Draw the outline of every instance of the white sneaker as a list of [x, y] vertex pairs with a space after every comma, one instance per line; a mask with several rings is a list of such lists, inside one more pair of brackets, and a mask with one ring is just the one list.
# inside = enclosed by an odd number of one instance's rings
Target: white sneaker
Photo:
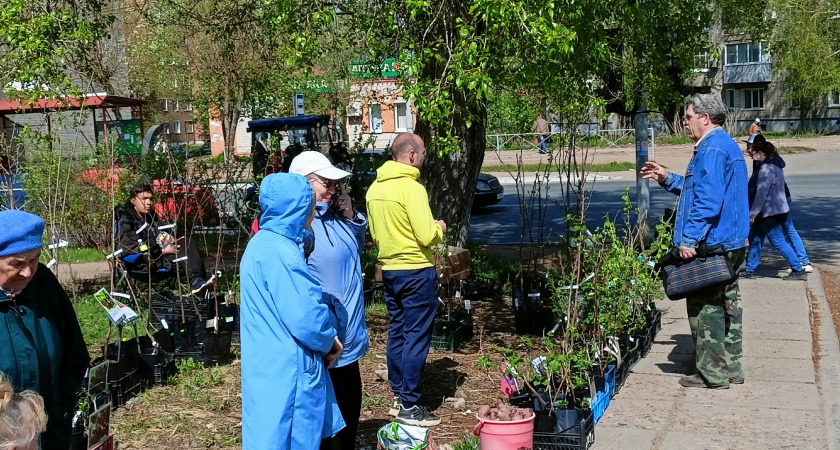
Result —
[[[807, 273], [812, 273], [813, 271], [813, 267], [810, 265], [802, 265], [803, 269], [802, 270]], [[793, 269], [787, 269], [787, 273], [789, 274], [793, 272]]]

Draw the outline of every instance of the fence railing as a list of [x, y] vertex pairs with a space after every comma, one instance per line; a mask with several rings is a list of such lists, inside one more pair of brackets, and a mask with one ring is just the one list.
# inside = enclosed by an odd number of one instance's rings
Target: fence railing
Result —
[[[577, 131], [576, 134], [579, 144], [588, 141], [598, 147], [623, 149], [628, 146], [632, 146], [635, 152], [635, 129], [586, 129]], [[486, 136], [486, 141], [489, 145], [493, 145], [497, 153], [506, 150], [539, 150], [541, 147], [539, 143], [539, 133], [516, 133], [512, 134], [490, 134]], [[652, 161], [655, 157], [655, 137], [653, 128], [648, 128], [649, 138], [649, 157]], [[551, 132], [548, 144], [550, 148], [554, 139], [568, 135], [564, 133]]]

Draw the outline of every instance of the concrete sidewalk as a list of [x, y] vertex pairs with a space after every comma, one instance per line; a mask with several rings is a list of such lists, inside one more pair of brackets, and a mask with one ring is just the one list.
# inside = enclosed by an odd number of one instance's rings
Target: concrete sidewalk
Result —
[[594, 449], [709, 449], [838, 448], [838, 368], [840, 364], [840, 351], [818, 272], [811, 273], [807, 282], [782, 280], [776, 271], [760, 271], [761, 278], [740, 281], [743, 299], [745, 384], [732, 386], [725, 391], [682, 387], [677, 383], [686, 370], [686, 362], [694, 355], [684, 302], [663, 300], [657, 303], [664, 310], [663, 326], [650, 353], [636, 365], [620, 393], [614, 397], [605, 415], [596, 426]]

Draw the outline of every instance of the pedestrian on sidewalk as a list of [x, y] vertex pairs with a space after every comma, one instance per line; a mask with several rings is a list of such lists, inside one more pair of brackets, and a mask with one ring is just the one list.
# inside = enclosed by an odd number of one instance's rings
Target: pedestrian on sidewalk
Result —
[[393, 161], [388, 161], [377, 170], [377, 177], [366, 195], [369, 225], [372, 237], [378, 248], [389, 318], [389, 331], [387, 345], [388, 380], [396, 400], [395, 409], [397, 420], [414, 425], [432, 426], [440, 424], [440, 418], [420, 406], [422, 377], [430, 345], [433, 326], [438, 304], [436, 272], [433, 263], [431, 246], [441, 242], [446, 230], [446, 222], [434, 219], [430, 209], [426, 190], [418, 181], [426, 149], [421, 137], [413, 134], [400, 134], [392, 145]]
[[[791, 267], [792, 273], [785, 279], [794, 280], [803, 280], [807, 278], [802, 260], [788, 242], [785, 231], [790, 215], [790, 199], [783, 171], [785, 164], [773, 145], [762, 138], [755, 140], [749, 151], [753, 160], [760, 163], [759, 170], [754, 172], [749, 182], [750, 214], [751, 227], [749, 237], [750, 246], [744, 276], [753, 278], [759, 261], [763, 239], [767, 236], [773, 245], [784, 257]], [[792, 235], [802, 245], [797, 232], [793, 229]], [[793, 228], [792, 219], [789, 226]], [[801, 253], [804, 254], [804, 246]], [[807, 260], [807, 254], [803, 258]]]
[[311, 227], [315, 236], [313, 252], [306, 258], [309, 270], [320, 285], [323, 292], [335, 300], [329, 305], [340, 325], [337, 331], [344, 348], [340, 357], [329, 371], [338, 405], [346, 425], [335, 438], [323, 439], [321, 449], [354, 450], [356, 445], [356, 436], [362, 404], [362, 381], [358, 360], [365, 355], [369, 346], [368, 332], [365, 319], [363, 278], [361, 256], [364, 246], [367, 221], [364, 215], [354, 210], [350, 196], [346, 193], [340, 180], [352, 174], [334, 166], [322, 153], [315, 151], [305, 151], [296, 157], [290, 167], [290, 173], [302, 175], [307, 179], [316, 199], [315, 214]]
[[7, 376], [15, 391], [36, 391], [43, 399], [48, 420], [46, 430], [40, 437], [40, 449], [67, 449], [71, 446], [72, 430], [71, 419], [80, 399], [78, 395], [90, 358], [74, 308], [64, 289], [51, 271], [39, 262], [44, 224], [43, 218], [18, 210], [0, 211], [0, 350], [0, 371]]
[[[680, 196], [672, 244], [679, 248], [680, 258], [687, 260], [696, 257], [696, 249], [703, 241], [708, 245], [722, 245], [726, 252], [726, 257], [736, 270], [744, 266], [746, 238], [749, 232], [748, 180], [746, 163], [739, 146], [722, 128], [728, 110], [717, 94], [698, 94], [687, 98], [683, 123], [688, 135], [695, 143], [695, 153], [688, 166], [685, 176], [669, 173], [656, 162], [647, 162], [641, 172], [644, 178], [656, 180], [665, 189]], [[687, 375], [680, 380], [680, 384], [687, 387], [728, 388], [730, 384], [740, 384], [745, 381], [742, 365], [742, 319], [741, 298], [737, 277], [732, 281], [692, 293], [685, 299], [693, 339], [695, 343], [695, 364], [697, 373]]]
[[545, 119], [542, 113], [539, 113], [532, 127], [532, 131], [538, 134], [540, 149], [539, 154], [547, 154], [547, 148], [546, 143], [549, 138], [551, 134], [551, 131], [548, 123]]
[[[793, 223], [792, 201], [790, 191], [788, 186], [785, 182], [785, 192], [786, 200], [790, 209], [783, 227], [784, 234], [806, 273], [811, 273], [813, 268], [800, 236]], [[763, 237], [759, 237], [751, 232], [749, 240], [749, 247], [747, 255], [746, 266], [745, 272], [741, 274], [742, 278], [754, 277], [760, 261], [760, 256], [764, 241]], [[750, 204], [751, 206], [756, 194], [758, 174], [763, 161], [753, 160], [753, 172], [748, 185]], [[766, 142], [766, 139], [761, 135], [751, 135], [747, 141], [747, 151], [748, 155], [752, 156], [752, 147], [754, 144]], [[783, 169], [785, 163], [779, 155]]]
[[756, 117], [754, 121], [751, 125], [749, 131], [749, 135], [761, 134], [761, 123], [760, 118]]
[[315, 212], [315, 198], [307, 180], [298, 174], [279, 173], [269, 175], [261, 182], [259, 199], [261, 208], [260, 229], [248, 243], [240, 263], [241, 299], [242, 445], [244, 449], [317, 450], [322, 439], [334, 436], [344, 426], [326, 370], [340, 357], [343, 347], [337, 336], [337, 321], [332, 317], [321, 289], [307, 266], [304, 256], [304, 247]]

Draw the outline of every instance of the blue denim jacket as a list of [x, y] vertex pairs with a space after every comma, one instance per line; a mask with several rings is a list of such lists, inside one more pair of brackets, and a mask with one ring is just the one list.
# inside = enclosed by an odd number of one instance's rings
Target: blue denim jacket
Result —
[[722, 244], [727, 251], [744, 247], [749, 231], [748, 178], [746, 162], [738, 145], [722, 128], [718, 127], [709, 132], [702, 140], [688, 166], [685, 177], [670, 172], [661, 184], [666, 190], [680, 196], [673, 239], [674, 245], [694, 248], [705, 238], [708, 245]]

